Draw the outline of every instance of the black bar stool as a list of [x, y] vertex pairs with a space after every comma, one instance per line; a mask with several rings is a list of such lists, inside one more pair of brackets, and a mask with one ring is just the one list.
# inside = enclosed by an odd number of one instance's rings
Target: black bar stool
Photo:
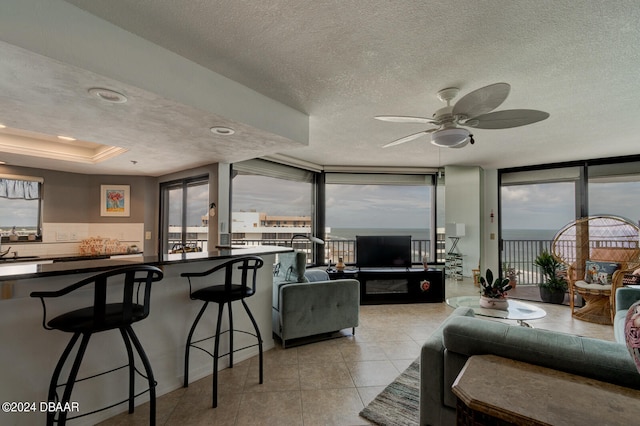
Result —
[[[218, 359], [225, 356], [229, 355], [229, 366], [233, 368], [233, 353], [245, 349], [255, 346], [259, 346], [259, 383], [263, 384], [263, 343], [258, 326], [244, 299], [255, 294], [256, 286], [257, 270], [263, 266], [263, 260], [257, 256], [245, 256], [228, 261], [204, 272], [182, 273], [181, 277], [187, 277], [189, 282], [191, 299], [204, 301], [204, 305], [199, 312], [190, 330], [186, 344], [185, 357], [184, 387], [188, 387], [189, 361], [190, 348], [193, 347], [201, 350], [213, 357], [213, 408], [217, 408]], [[192, 342], [192, 338], [197, 325], [210, 302], [218, 303], [218, 315], [215, 335]], [[241, 301], [247, 314], [253, 325], [255, 333], [233, 329], [232, 302], [237, 300]], [[193, 290], [191, 279], [195, 277], [203, 277], [207, 276], [224, 269], [224, 283]], [[257, 337], [258, 343], [233, 350], [233, 332], [238, 332]], [[229, 353], [219, 354], [219, 348], [220, 334], [229, 333]], [[221, 333], [222, 317], [225, 303], [228, 307], [229, 329]], [[196, 344], [215, 338], [214, 354]], [[242, 271], [239, 278], [233, 278], [234, 269]], [[251, 280], [251, 285], [247, 284]]]
[[[144, 265], [136, 265], [119, 268], [98, 274], [56, 291], [46, 291], [32, 292], [30, 296], [40, 298], [43, 308], [43, 327], [48, 330], [58, 330], [73, 334], [55, 367], [48, 391], [48, 402], [60, 403], [64, 406], [69, 403], [75, 382], [94, 378], [124, 368], [129, 367], [129, 394], [127, 399], [97, 410], [67, 418], [67, 412], [62, 410], [56, 420], [56, 412], [52, 411], [47, 412], [47, 426], [55, 423], [64, 424], [69, 420], [96, 413], [125, 402], [129, 402], [129, 414], [134, 412], [134, 398], [146, 392], [150, 392], [150, 424], [155, 424], [155, 382], [149, 361], [131, 325], [149, 316], [151, 283], [162, 279], [163, 273], [158, 267]], [[118, 329], [123, 339], [128, 357], [128, 364], [105, 372], [81, 379], [77, 379], [78, 372], [92, 333]], [[93, 306], [74, 310], [57, 316], [47, 322], [47, 309], [44, 298], [58, 298], [81, 288], [93, 285]], [[81, 336], [81, 340], [66, 383], [58, 384], [59, 377], [67, 359]], [[134, 375], [136, 372], [148, 380], [149, 388], [135, 395]], [[123, 282], [122, 296], [118, 296], [117, 300], [108, 302], [108, 286], [112, 287]], [[146, 375], [142, 375], [136, 368], [132, 345], [137, 352], [144, 367]], [[61, 400], [57, 389], [64, 388]]]

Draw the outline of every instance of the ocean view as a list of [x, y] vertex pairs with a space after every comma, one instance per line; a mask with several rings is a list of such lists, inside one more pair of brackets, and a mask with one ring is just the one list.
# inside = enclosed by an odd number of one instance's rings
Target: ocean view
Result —
[[[404, 229], [400, 228], [395, 229], [379, 228], [331, 228], [327, 235], [327, 239], [338, 240], [355, 240], [357, 235], [410, 235], [413, 240], [425, 240], [430, 238], [430, 228], [408, 228]], [[505, 240], [552, 240], [558, 230], [554, 229], [504, 229], [501, 237]]]
[[429, 229], [418, 229], [414, 228], [402, 229], [370, 228], [331, 228], [327, 235], [327, 239], [332, 240], [355, 240], [357, 235], [410, 235], [413, 240], [426, 240], [430, 238]]

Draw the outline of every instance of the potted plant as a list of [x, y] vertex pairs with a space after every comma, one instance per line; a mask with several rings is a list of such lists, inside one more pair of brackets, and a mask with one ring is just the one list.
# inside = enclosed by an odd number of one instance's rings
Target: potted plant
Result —
[[515, 270], [517, 269], [515, 268], [510, 266], [508, 262], [504, 262], [506, 263], [503, 263], [503, 271], [505, 275], [506, 278], [508, 279], [512, 289], [516, 287], [517, 283], [517, 276], [520, 272]]
[[562, 304], [564, 300], [568, 284], [563, 273], [563, 266], [561, 262], [547, 251], [544, 251], [536, 257], [534, 264], [541, 268], [544, 278], [544, 282], [538, 284], [540, 291], [540, 296], [543, 302], [549, 303]]
[[508, 278], [496, 278], [494, 281], [492, 270], [487, 269], [484, 277], [480, 277], [481, 294], [480, 301], [480, 306], [484, 308], [499, 309], [507, 310], [508, 302], [506, 298], [507, 293], [506, 292], [512, 288]]

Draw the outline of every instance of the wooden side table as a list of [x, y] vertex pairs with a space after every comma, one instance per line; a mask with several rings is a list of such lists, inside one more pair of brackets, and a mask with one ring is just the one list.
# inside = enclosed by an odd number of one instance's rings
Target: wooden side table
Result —
[[458, 398], [457, 425], [522, 425], [526, 426], [584, 424], [602, 425], [607, 424], [635, 424], [640, 418], [640, 391], [566, 373], [555, 370], [492, 355], [484, 355], [470, 357], [451, 388]]

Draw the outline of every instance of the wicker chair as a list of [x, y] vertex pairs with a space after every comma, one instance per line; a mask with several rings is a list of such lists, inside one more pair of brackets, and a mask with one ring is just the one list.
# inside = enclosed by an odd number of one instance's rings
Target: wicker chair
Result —
[[[603, 215], [577, 219], [564, 227], [555, 236], [551, 246], [552, 253], [567, 266], [567, 280], [569, 285], [570, 305], [572, 316], [578, 319], [601, 324], [612, 324], [615, 308], [615, 289], [621, 286], [624, 275], [632, 271], [640, 265], [639, 227], [625, 218]], [[577, 295], [581, 296], [585, 303], [582, 307], [575, 307], [575, 300]], [[608, 269], [604, 273], [602, 268]]]

